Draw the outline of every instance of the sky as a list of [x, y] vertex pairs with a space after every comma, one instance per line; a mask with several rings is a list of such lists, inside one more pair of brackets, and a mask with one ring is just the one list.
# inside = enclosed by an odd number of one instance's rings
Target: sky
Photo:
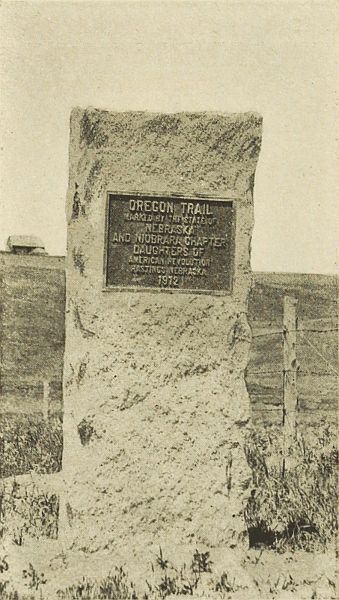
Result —
[[332, 273], [337, 271], [337, 235], [338, 221], [335, 101], [335, 85], [338, 75], [336, 60], [336, 2], [305, 3], [280, 1], [260, 2], [164, 2], [48, 2], [3, 2], [1, 10], [1, 167], [0, 250], [10, 234], [35, 234], [44, 239], [49, 254], [64, 255], [66, 248], [65, 196], [67, 191], [69, 119], [71, 108], [92, 106], [111, 110], [188, 111], [260, 112], [263, 116], [263, 143], [256, 174], [255, 195], [255, 224], [252, 246], [252, 269], [262, 271]]

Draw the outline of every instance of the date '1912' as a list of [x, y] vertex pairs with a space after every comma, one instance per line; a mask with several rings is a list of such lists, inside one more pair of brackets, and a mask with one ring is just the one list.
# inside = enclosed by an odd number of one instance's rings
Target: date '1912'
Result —
[[163, 275], [158, 277], [158, 283], [159, 287], [171, 287], [178, 288], [179, 286], [179, 278], [175, 276], [169, 275]]

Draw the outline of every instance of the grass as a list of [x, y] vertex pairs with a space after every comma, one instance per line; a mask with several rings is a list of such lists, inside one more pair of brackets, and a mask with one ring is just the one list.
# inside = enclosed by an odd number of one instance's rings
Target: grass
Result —
[[338, 455], [335, 436], [329, 426], [309, 429], [307, 433], [299, 432], [289, 451], [286, 464], [287, 468], [283, 477], [282, 473], [283, 441], [281, 428], [271, 428], [252, 431], [246, 443], [246, 453], [248, 462], [252, 470], [254, 489], [246, 510], [246, 522], [248, 527], [251, 546], [263, 544], [280, 551], [295, 549], [312, 550], [324, 548], [334, 541], [338, 529], [337, 514], [337, 475]]
[[[249, 567], [252, 584], [244, 580], [240, 572], [232, 572], [233, 566], [228, 570], [227, 559], [225, 555], [225, 570], [214, 572], [213, 565], [208, 551], [202, 552], [196, 550], [189, 565], [175, 566], [168, 557], [164, 557], [161, 549], [146, 578], [136, 584], [122, 567], [115, 567], [106, 575], [99, 577], [84, 577], [67, 586], [59, 588], [48, 589], [48, 578], [30, 563], [28, 568], [22, 571], [25, 591], [20, 593], [14, 590], [7, 578], [8, 564], [6, 556], [0, 559], [0, 596], [2, 600], [56, 600], [164, 600], [175, 597], [212, 598], [216, 600], [236, 598], [250, 597], [263, 598], [285, 598], [286, 591], [296, 594], [301, 598], [327, 598], [328, 600], [337, 598], [334, 576], [324, 573], [321, 564], [311, 571], [306, 569], [302, 558], [296, 571], [291, 574], [291, 563], [280, 555], [280, 564], [269, 562], [266, 566], [267, 554], [260, 567], [250, 568], [250, 562], [243, 561], [242, 565], [246, 572]], [[325, 596], [322, 582], [326, 584]], [[5, 579], [1, 578], [1, 573], [5, 574]], [[1, 572], [1, 564], [5, 566]]]
[[57, 495], [38, 490], [33, 484], [29, 486], [25, 485], [21, 485], [14, 480], [8, 480], [0, 483], [0, 540], [3, 538], [11, 539], [16, 545], [21, 546], [24, 542], [26, 537], [34, 538], [38, 539], [42, 537], [56, 539], [58, 532], [58, 521], [59, 501]]
[[[180, 568], [176, 568], [169, 560], [164, 558], [161, 548], [156, 559], [155, 564], [151, 565], [150, 581], [145, 581], [144, 590], [140, 592], [122, 567], [116, 567], [107, 575], [98, 579], [86, 577], [65, 588], [56, 591], [56, 597], [61, 600], [162, 600], [171, 596], [193, 596], [201, 582], [205, 572], [210, 578], [209, 584], [215, 592], [234, 591], [234, 584], [225, 572], [220, 578], [212, 579], [212, 562], [209, 556], [209, 552], [200, 552], [196, 550], [193, 555], [191, 563], [188, 567], [184, 564]], [[30, 593], [37, 593], [40, 600], [47, 600], [43, 589], [47, 581], [44, 573], [39, 573], [30, 562], [28, 569], [24, 570], [22, 574]], [[2, 599], [7, 600], [26, 600], [37, 596], [23, 596], [9, 589], [7, 581], [2, 585]], [[6, 558], [3, 559], [6, 565]]]
[[169, 596], [188, 595], [193, 596], [201, 581], [202, 573], [212, 573], [212, 563], [209, 552], [201, 552], [197, 549], [194, 553], [190, 565], [183, 564], [180, 568], [176, 568], [169, 560], [164, 558], [161, 547], [154, 566], [152, 563], [152, 585], [147, 580], [148, 593], [144, 594], [144, 600], [156, 598], [163, 599]]
[[129, 580], [126, 572], [121, 568], [116, 567], [111, 573], [97, 581], [84, 577], [82, 580], [63, 590], [58, 590], [57, 594], [58, 600], [75, 600], [79, 599], [88, 600], [138, 600], [134, 584]]
[[0, 415], [0, 478], [28, 473], [33, 470], [40, 473], [50, 473], [59, 471], [61, 466], [63, 442], [62, 419], [60, 415], [52, 415], [46, 420], [39, 414], [32, 415], [11, 413]]

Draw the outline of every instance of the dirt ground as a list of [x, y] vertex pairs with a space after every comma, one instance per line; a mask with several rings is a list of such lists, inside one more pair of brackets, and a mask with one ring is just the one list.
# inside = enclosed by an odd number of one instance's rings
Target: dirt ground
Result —
[[[279, 553], [266, 549], [251, 549], [247, 551], [227, 550], [210, 552], [210, 571], [201, 573], [200, 580], [191, 597], [198, 599], [265, 600], [275, 599], [284, 600], [324, 600], [337, 599], [336, 586], [336, 567], [335, 548], [324, 553], [320, 552], [311, 553], [302, 551]], [[8, 593], [18, 591], [18, 598], [35, 598], [53, 600], [59, 598], [95, 598], [95, 596], [63, 595], [57, 592], [82, 581], [83, 572], [88, 580], [100, 580], [118, 564], [109, 553], [96, 557], [79, 553], [64, 552], [58, 541], [32, 541], [21, 546], [10, 543], [0, 545], [0, 587], [3, 591], [3, 598], [14, 598]], [[137, 599], [152, 599], [165, 597], [160, 590], [165, 573], [169, 575], [174, 572], [170, 556], [167, 570], [162, 571], [157, 564], [156, 555], [150, 561], [138, 559], [126, 572], [128, 581], [133, 581]], [[177, 556], [174, 566], [178, 573], [183, 564], [181, 557]], [[187, 598], [187, 594], [175, 594], [176, 598]], [[129, 599], [133, 596], [120, 595], [113, 597]], [[23, 577], [25, 570], [31, 573]]]

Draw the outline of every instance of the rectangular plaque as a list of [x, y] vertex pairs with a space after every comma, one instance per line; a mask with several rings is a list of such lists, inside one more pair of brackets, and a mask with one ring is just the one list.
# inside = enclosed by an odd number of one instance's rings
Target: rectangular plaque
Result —
[[231, 292], [233, 275], [234, 255], [235, 208], [233, 201], [218, 199], [112, 193], [108, 193], [106, 244], [106, 265], [105, 282], [107, 288], [140, 288], [158, 290], [196, 292]]

